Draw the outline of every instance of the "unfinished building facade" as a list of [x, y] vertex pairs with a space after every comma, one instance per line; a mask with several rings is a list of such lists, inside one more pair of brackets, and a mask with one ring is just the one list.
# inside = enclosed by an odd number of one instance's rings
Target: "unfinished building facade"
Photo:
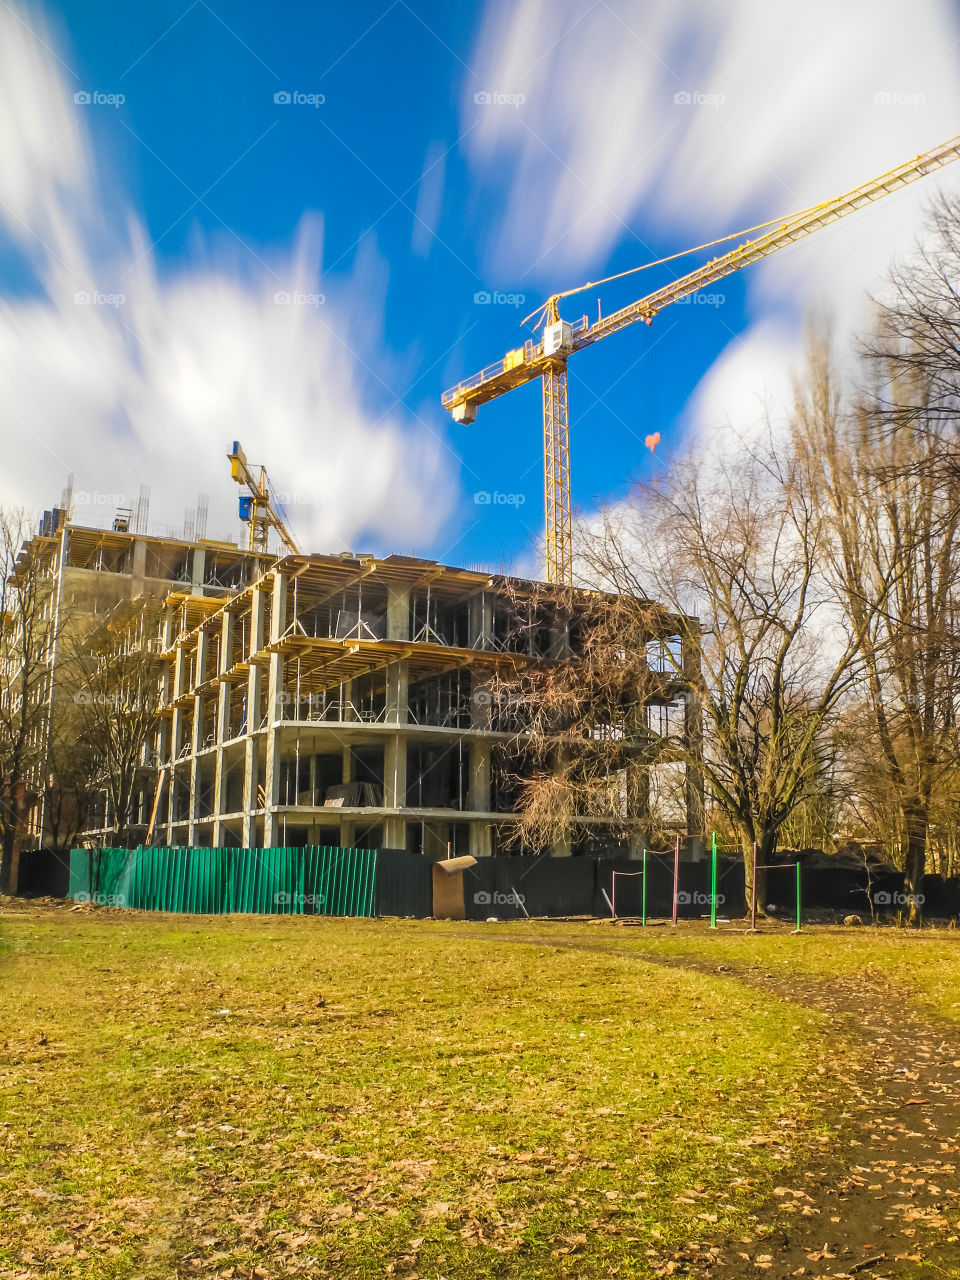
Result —
[[[30, 576], [39, 582], [44, 604], [44, 623], [36, 632], [42, 646], [43, 678], [36, 681], [29, 695], [37, 701], [37, 713], [31, 722], [33, 767], [26, 788], [23, 824], [17, 842], [24, 848], [58, 843], [52, 796], [60, 807], [64, 802], [50, 775], [49, 735], [59, 699], [74, 697], [69, 649], [76, 637], [91, 633], [124, 602], [164, 599], [173, 588], [187, 592], [193, 600], [222, 602], [259, 577], [270, 558], [225, 541], [158, 536], [130, 529], [129, 513], [119, 513], [111, 528], [96, 528], [74, 522], [65, 506], [45, 512], [35, 535], [22, 544], [11, 581], [23, 584]], [[143, 762], [134, 826], [145, 832], [156, 784], [157, 762], [152, 752]], [[105, 798], [101, 796], [84, 837], [100, 842], [110, 829], [110, 816]]]
[[[511, 712], [491, 693], [499, 672], [539, 658], [566, 658], [571, 648], [571, 627], [559, 609], [544, 608], [535, 625], [516, 628], [516, 601], [536, 585], [411, 557], [287, 556], [225, 602], [186, 590], [169, 594], [164, 605], [160, 649], [165, 659], [158, 752], [162, 775], [155, 840], [172, 845], [253, 847], [319, 845], [398, 848], [435, 858], [453, 854], [491, 855], [505, 848], [514, 821], [518, 786], [516, 763], [507, 750], [519, 734]], [[664, 735], [682, 731], [683, 703], [675, 689], [650, 703], [650, 723]], [[597, 818], [590, 851], [624, 852], [623, 845], [607, 839], [609, 819]], [[687, 779], [687, 809], [696, 808], [696, 778]], [[586, 850], [566, 845], [552, 848], [557, 856]]]

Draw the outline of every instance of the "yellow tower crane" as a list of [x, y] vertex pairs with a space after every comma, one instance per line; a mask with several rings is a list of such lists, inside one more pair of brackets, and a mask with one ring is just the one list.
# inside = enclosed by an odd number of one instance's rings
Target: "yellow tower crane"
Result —
[[245, 453], [239, 442], [234, 440], [232, 450], [227, 456], [231, 464], [231, 476], [239, 484], [246, 487], [249, 493], [239, 495], [239, 518], [249, 525], [249, 549], [267, 555], [269, 534], [271, 527], [276, 531], [284, 548], [291, 554], [299, 554], [299, 549], [278, 511], [281, 505], [276, 496], [264, 466], [254, 467], [248, 464]]
[[[559, 300], [645, 268], [637, 268], [551, 296], [539, 313], [544, 325], [541, 342], [529, 341], [444, 393], [441, 401], [457, 423], [474, 423], [478, 406], [540, 376], [543, 390], [546, 580], [553, 583], [572, 584], [569, 430], [567, 362], [570, 355], [640, 320], [649, 325], [660, 310], [700, 290], [960, 158], [960, 135], [845, 194], [792, 215], [751, 228], [750, 232], [772, 228], [756, 239], [743, 241], [734, 249], [640, 299], [592, 322], [586, 315], [571, 323], [559, 317]], [[700, 247], [704, 249], [731, 239], [733, 235]]]

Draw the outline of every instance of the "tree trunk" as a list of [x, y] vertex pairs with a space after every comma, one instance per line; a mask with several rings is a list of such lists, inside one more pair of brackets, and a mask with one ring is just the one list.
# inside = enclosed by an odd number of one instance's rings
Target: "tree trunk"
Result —
[[7, 807], [7, 814], [0, 851], [0, 892], [13, 895], [17, 893], [19, 874], [19, 849], [18, 840], [22, 836], [26, 811], [25, 795], [23, 785], [19, 779], [10, 784], [10, 801]]
[[12, 885], [14, 861], [14, 848], [16, 836], [15, 826], [13, 830], [5, 829], [0, 844], [0, 893], [9, 894], [14, 890]]
[[914, 927], [921, 927], [923, 916], [923, 886], [926, 864], [926, 848], [929, 817], [927, 810], [921, 803], [904, 807], [905, 828], [904, 891], [907, 898], [904, 908], [908, 923]]
[[[768, 917], [767, 906], [767, 865], [775, 858], [778, 834], [777, 828], [763, 830], [756, 845], [756, 908], [758, 918]], [[742, 832], [741, 839], [745, 870], [745, 898], [748, 916], [752, 908], [754, 845], [750, 836]]]

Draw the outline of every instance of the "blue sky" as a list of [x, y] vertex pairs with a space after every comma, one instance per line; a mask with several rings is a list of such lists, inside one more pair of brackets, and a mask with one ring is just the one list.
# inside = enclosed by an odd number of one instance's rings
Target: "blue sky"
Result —
[[[438, 404], [441, 391], [530, 336], [519, 323], [549, 292], [609, 274], [832, 195], [960, 131], [955, 6], [931, 0], [908, 15], [901, 4], [852, 0], [839, 15], [819, 0], [777, 14], [752, 0], [694, 3], [486, 3], [231, 4], [152, 0], [137, 7], [87, 0], [3, 11], [0, 122], [12, 137], [1, 151], [0, 425], [13, 445], [0, 499], [48, 506], [71, 472], [90, 520], [109, 520], [112, 501], [150, 483], [153, 520], [176, 526], [199, 492], [210, 494], [211, 534], [236, 533], [235, 495], [223, 455], [235, 434], [289, 496], [290, 523], [311, 550], [414, 551], [456, 563], [535, 569], [543, 514], [539, 383], [482, 408], [474, 427], [454, 426]], [[804, 314], [825, 307], [852, 327], [864, 288], [875, 287], [892, 253], [908, 249], [923, 199], [911, 193], [754, 271], [725, 281], [719, 298], [665, 312], [651, 329], [636, 327], [575, 358], [569, 367], [574, 503], [586, 515], [683, 448], [703, 447], [727, 421], [748, 430], [766, 395], [779, 396], [802, 357]], [[667, 279], [666, 269], [601, 290], [605, 311]], [[596, 306], [595, 295], [566, 304], [570, 318]], [[664, 439], [655, 459], [642, 442], [652, 430]]]

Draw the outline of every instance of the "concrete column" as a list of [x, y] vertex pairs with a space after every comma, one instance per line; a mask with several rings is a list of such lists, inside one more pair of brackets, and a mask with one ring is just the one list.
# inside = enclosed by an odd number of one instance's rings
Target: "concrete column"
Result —
[[264, 848], [272, 847], [278, 843], [280, 828], [280, 822], [276, 812], [276, 807], [279, 803], [280, 759], [279, 731], [271, 724], [266, 731], [266, 748], [264, 778], [265, 800], [266, 809], [264, 819]]
[[[174, 782], [176, 771], [171, 754], [171, 761], [168, 768], [164, 791], [161, 797], [161, 808], [158, 812], [156, 826], [158, 830], [162, 826], [165, 832], [164, 843], [169, 846], [172, 842]], [[161, 818], [162, 812], [166, 814], [165, 820]]]
[[186, 655], [183, 645], [178, 643], [174, 651], [173, 660], [173, 681], [172, 695], [175, 700], [184, 692], [185, 676], [187, 668]]
[[282, 637], [286, 628], [286, 616], [288, 575], [277, 569], [272, 575], [270, 613], [269, 636], [271, 642], [276, 642]]
[[388, 585], [387, 593], [387, 639], [394, 641], [408, 641], [410, 637], [410, 588]]
[[133, 580], [132, 595], [136, 596], [142, 592], [144, 579], [146, 575], [146, 542], [138, 538], [133, 545], [132, 564], [131, 573]]
[[472, 648], [485, 649], [492, 647], [493, 627], [493, 611], [494, 599], [492, 594], [484, 592], [474, 596], [469, 601], [469, 643]]
[[191, 565], [191, 589], [194, 594], [203, 594], [204, 590], [205, 562], [205, 548], [197, 547], [193, 549]]
[[626, 782], [626, 817], [639, 820], [639, 827], [629, 839], [629, 851], [628, 856], [632, 859], [642, 859], [643, 848], [650, 848], [651, 828], [651, 814], [650, 809], [651, 787], [650, 767], [647, 761], [633, 760], [627, 765]]
[[[491, 746], [489, 742], [474, 739], [470, 744], [470, 784], [468, 808], [476, 812], [489, 812], [491, 805]], [[490, 857], [493, 852], [493, 824], [488, 821], [471, 820], [470, 825], [470, 838], [469, 853], [475, 857]]]
[[491, 746], [489, 742], [481, 740], [471, 740], [470, 745], [470, 786], [468, 808], [476, 812], [489, 812], [491, 799]]
[[489, 730], [493, 719], [493, 697], [486, 674], [473, 669], [471, 673], [470, 725], [472, 729]]
[[[165, 735], [169, 767], [160, 809], [157, 816], [157, 829], [163, 827], [165, 831], [164, 842], [169, 845], [172, 841], [173, 806], [175, 763], [178, 748], [179, 726], [179, 713], [175, 707], [171, 713]], [[176, 696], [178, 689], [177, 664], [181, 660], [179, 647], [174, 651], [172, 663], [166, 661], [162, 678], [165, 703], [171, 703]], [[167, 652], [173, 646], [176, 634], [176, 626], [174, 610], [170, 604], [164, 604], [161, 621], [161, 641], [163, 649]], [[161, 817], [165, 812], [166, 818]]]
[[388, 815], [384, 822], [384, 846], [392, 849], [404, 849], [406, 845], [406, 819], [398, 815]]
[[[406, 805], [407, 768], [407, 748], [406, 737], [401, 731], [390, 736], [385, 745], [384, 762], [384, 807], [388, 809], [403, 809]], [[404, 848], [406, 836], [406, 819], [398, 815], [390, 815], [385, 818], [384, 841], [389, 848]]]
[[[171, 700], [175, 703], [183, 692], [184, 674], [185, 667], [183, 646], [178, 645], [174, 653], [174, 664]], [[182, 744], [181, 739], [183, 727], [183, 710], [174, 704], [171, 717], [171, 752], [174, 759], [178, 757]]]
[[174, 611], [170, 604], [164, 604], [161, 622], [161, 635], [164, 649], [168, 649], [172, 646], [175, 636], [176, 629]]
[[[243, 839], [245, 847], [252, 847], [255, 837], [255, 820], [251, 813], [257, 806], [258, 771], [257, 766], [257, 726], [261, 693], [262, 673], [260, 666], [251, 662], [248, 674], [246, 718], [246, 738], [244, 750], [243, 825]], [[255, 586], [251, 591], [251, 599], [249, 629], [249, 652], [241, 656], [248, 661], [263, 647], [265, 591], [261, 586]]]
[[[188, 837], [190, 845], [196, 845], [196, 825], [199, 799], [198, 788], [198, 765], [197, 754], [204, 742], [204, 715], [203, 700], [199, 694], [193, 694], [193, 722], [190, 764], [190, 789], [188, 815], [189, 820]], [[195, 689], [202, 683], [207, 656], [208, 638], [206, 630], [201, 627], [198, 633], [195, 672]]]
[[[214, 820], [212, 841], [213, 847], [219, 847], [221, 836], [221, 816], [223, 809], [225, 774], [222, 746], [227, 737], [227, 722], [229, 715], [232, 686], [225, 680], [221, 680], [217, 694], [216, 739], [218, 751], [215, 772], [213, 806]], [[219, 661], [219, 675], [225, 673], [229, 668], [233, 637], [233, 615], [228, 611], [223, 612], [221, 622]]]
[[256, 711], [259, 704], [262, 674], [259, 668], [251, 667], [248, 678], [247, 707], [247, 723], [246, 740], [244, 746], [243, 827], [244, 847], [252, 847], [250, 843], [253, 831], [252, 810], [257, 807], [257, 790], [259, 782], [258, 772], [257, 745], [259, 732], [254, 728]]
[[492, 856], [493, 850], [493, 827], [491, 823], [475, 820], [470, 823], [470, 855], [477, 858]]
[[[282, 716], [283, 708], [281, 695], [285, 693], [284, 684], [284, 657], [278, 653], [271, 653], [269, 658], [268, 679], [268, 721], [266, 731], [265, 779], [266, 809], [264, 824], [264, 847], [270, 847], [278, 841], [278, 825], [275, 810], [279, 802], [280, 780], [280, 738], [276, 723]], [[287, 575], [276, 570], [273, 575], [269, 634], [272, 643], [281, 639], [286, 626]]]
[[447, 845], [451, 837], [449, 824], [440, 822], [426, 821], [424, 828], [424, 856], [429, 858], [433, 861], [445, 859], [447, 855]]
[[[341, 822], [341, 847], [352, 847], [354, 843], [356, 822], [352, 819], [344, 817]], [[346, 783], [353, 780], [353, 760], [349, 744], [345, 744], [342, 749], [342, 782]]]
[[408, 660], [402, 660], [388, 665], [385, 671], [386, 723], [406, 723], [408, 719]]
[[569, 619], [565, 617], [557, 617], [551, 625], [550, 632], [550, 642], [549, 657], [556, 659], [563, 659], [570, 656], [569, 630]]

